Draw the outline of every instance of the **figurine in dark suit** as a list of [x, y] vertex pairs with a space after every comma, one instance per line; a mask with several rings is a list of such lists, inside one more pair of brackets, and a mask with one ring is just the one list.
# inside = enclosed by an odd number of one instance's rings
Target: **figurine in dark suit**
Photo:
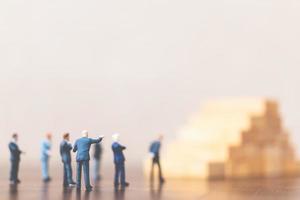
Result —
[[90, 155], [89, 154], [90, 146], [93, 144], [101, 142], [104, 136], [100, 136], [98, 139], [94, 139], [88, 138], [88, 132], [86, 131], [82, 131], [82, 138], [76, 140], [73, 150], [73, 152], [77, 152], [76, 158], [77, 164], [77, 189], [79, 190], [81, 187], [81, 172], [83, 167], [86, 190], [88, 191], [90, 191], [92, 190], [92, 186], [90, 185], [89, 166]]
[[19, 147], [17, 143], [18, 139], [18, 134], [16, 133], [15, 132], [12, 136], [12, 140], [9, 144], [8, 146], [10, 151], [10, 159], [11, 163], [10, 176], [10, 183], [12, 184], [16, 184], [20, 183], [20, 181], [18, 177], [19, 167], [20, 160], [20, 156], [23, 152], [19, 149]]
[[153, 170], [154, 172], [154, 166], [157, 165], [158, 167], [159, 175], [159, 179], [160, 183], [164, 183], [165, 181], [165, 179], [163, 177], [161, 168], [160, 159], [160, 154], [161, 142], [163, 138], [163, 137], [161, 134], [158, 139], [158, 140], [152, 142], [149, 150], [152, 156], [152, 162], [150, 176], [151, 179], [149, 180], [153, 181], [153, 177], [154, 175]]
[[119, 186], [119, 178], [120, 180], [122, 189], [123, 188], [129, 186], [129, 184], [130, 183], [126, 182], [125, 171], [125, 158], [123, 152], [126, 148], [126, 147], [119, 144], [118, 139], [119, 141], [119, 136], [118, 134], [114, 134], [112, 137], [113, 140], [112, 149], [114, 156], [115, 171], [114, 182], [114, 186], [117, 187]]
[[100, 172], [99, 173], [100, 169], [100, 164], [102, 155], [102, 151], [103, 151], [101, 143], [98, 143], [94, 144], [94, 156], [93, 154], [94, 160], [94, 180], [99, 181], [101, 179]]
[[64, 176], [63, 181], [63, 186], [66, 187], [71, 187], [75, 185], [76, 184], [73, 180], [72, 172], [71, 157], [72, 144], [68, 141], [70, 141], [70, 135], [69, 133], [65, 133], [63, 136], [63, 140], [60, 144], [60, 153], [63, 164], [63, 172]]

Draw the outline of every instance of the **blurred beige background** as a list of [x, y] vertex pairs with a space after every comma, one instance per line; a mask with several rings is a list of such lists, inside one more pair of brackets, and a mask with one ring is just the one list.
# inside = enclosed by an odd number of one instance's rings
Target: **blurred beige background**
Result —
[[190, 115], [198, 111], [202, 102], [206, 99], [227, 96], [268, 96], [276, 98], [280, 101], [285, 124], [292, 133], [293, 141], [300, 148], [299, 102], [300, 96], [298, 89], [300, 83], [299, 74], [300, 59], [299, 54], [300, 40], [299, 36], [300, 2], [296, 0], [213, 0], [208, 1], [188, 0], [168, 0], [88, 1], [54, 0], [47, 2], [37, 0], [15, 1], [17, 0], [0, 1], [0, 162], [7, 162], [8, 156], [7, 144], [13, 131], [20, 132], [20, 145], [27, 153], [22, 160], [29, 161], [38, 161], [40, 140], [46, 131], [52, 131], [54, 135], [54, 159], [58, 159], [58, 145], [63, 131], [71, 131], [73, 140], [80, 135], [81, 129], [88, 129], [92, 135], [105, 134], [105, 163], [111, 164], [110, 135], [114, 132], [120, 132], [122, 142], [129, 147], [126, 153], [129, 165], [138, 165], [147, 152], [149, 142], [159, 132], [166, 133], [166, 142], [174, 137], [176, 132], [185, 122]]

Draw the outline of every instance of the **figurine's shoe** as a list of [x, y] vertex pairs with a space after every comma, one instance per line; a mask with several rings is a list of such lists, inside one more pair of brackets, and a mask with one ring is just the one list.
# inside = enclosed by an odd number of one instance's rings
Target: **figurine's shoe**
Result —
[[160, 178], [160, 182], [161, 184], [165, 183], [165, 179], [164, 178]]
[[124, 182], [126, 183], [122, 183], [121, 186], [122, 188], [127, 187], [130, 185], [128, 182]]
[[88, 187], [86, 187], [86, 191], [89, 192], [93, 190], [92, 188], [94, 187], [90, 186]]
[[119, 185], [119, 183], [114, 183], [114, 187], [118, 187]]
[[70, 187], [75, 187], [76, 186], [76, 182], [75, 184], [73, 183], [71, 183], [67, 186]]
[[50, 182], [52, 180], [50, 179], [52, 178], [48, 177], [42, 180], [45, 182], [46, 184], [46, 182]]
[[10, 185], [17, 185], [17, 181], [10, 181]]
[[101, 176], [99, 174], [95, 179], [95, 181], [100, 181], [101, 180]]

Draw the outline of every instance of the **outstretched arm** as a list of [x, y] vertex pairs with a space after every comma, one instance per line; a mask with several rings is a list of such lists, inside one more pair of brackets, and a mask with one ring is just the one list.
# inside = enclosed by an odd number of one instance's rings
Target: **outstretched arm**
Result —
[[76, 152], [78, 148], [77, 146], [77, 142], [76, 141], [73, 149], [73, 152]]
[[120, 145], [120, 147], [123, 151], [124, 150], [127, 148], [124, 146]]
[[103, 138], [103, 136], [101, 136], [97, 139], [90, 139], [91, 143], [92, 144], [101, 142]]

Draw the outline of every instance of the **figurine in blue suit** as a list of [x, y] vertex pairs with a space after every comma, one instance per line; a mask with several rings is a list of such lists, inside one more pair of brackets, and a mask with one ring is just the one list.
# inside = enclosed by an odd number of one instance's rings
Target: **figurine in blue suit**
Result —
[[60, 144], [60, 153], [63, 164], [63, 172], [64, 176], [63, 181], [63, 186], [66, 187], [71, 187], [75, 185], [76, 183], [73, 181], [72, 174], [71, 155], [72, 145], [69, 141], [70, 141], [70, 135], [69, 133], [65, 133], [63, 136], [63, 140]]
[[126, 148], [127, 147], [123, 146], [118, 142], [119, 138], [119, 134], [114, 134], [112, 137], [113, 141], [112, 145], [112, 149], [114, 156], [115, 171], [114, 182], [114, 186], [117, 187], [119, 186], [119, 178], [120, 180], [122, 189], [123, 188], [129, 186], [129, 184], [130, 183], [126, 182], [125, 171], [125, 158], [123, 152]]
[[12, 140], [9, 144], [8, 146], [10, 151], [10, 159], [11, 163], [10, 176], [10, 183], [14, 185], [20, 183], [20, 180], [18, 179], [18, 175], [20, 159], [20, 155], [23, 153], [19, 148], [17, 143], [18, 139], [18, 134], [16, 133], [15, 132], [12, 136]]
[[160, 134], [158, 140], [152, 142], [149, 150], [152, 156], [152, 163], [150, 175], [151, 181], [153, 181], [153, 176], [154, 166], [157, 165], [159, 173], [159, 179], [160, 183], [164, 183], [165, 181], [165, 180], [162, 175], [162, 173], [160, 161], [160, 154], [161, 142], [163, 138], [162, 134], [161, 136]]
[[41, 146], [41, 153], [42, 171], [43, 182], [47, 182], [51, 181], [51, 179], [49, 175], [49, 161], [51, 154], [51, 146], [52, 146], [51, 142], [52, 138], [52, 134], [51, 133], [47, 133], [46, 135], [46, 139], [42, 141]]
[[101, 142], [104, 136], [100, 136], [98, 139], [94, 139], [88, 138], [88, 133], [86, 130], [82, 131], [82, 138], [76, 140], [73, 150], [73, 152], [77, 152], [76, 158], [77, 164], [77, 189], [79, 190], [81, 187], [81, 172], [83, 167], [86, 190], [91, 192], [92, 188], [92, 187], [90, 183], [89, 168], [89, 163], [90, 157], [89, 153], [90, 147], [92, 144]]

